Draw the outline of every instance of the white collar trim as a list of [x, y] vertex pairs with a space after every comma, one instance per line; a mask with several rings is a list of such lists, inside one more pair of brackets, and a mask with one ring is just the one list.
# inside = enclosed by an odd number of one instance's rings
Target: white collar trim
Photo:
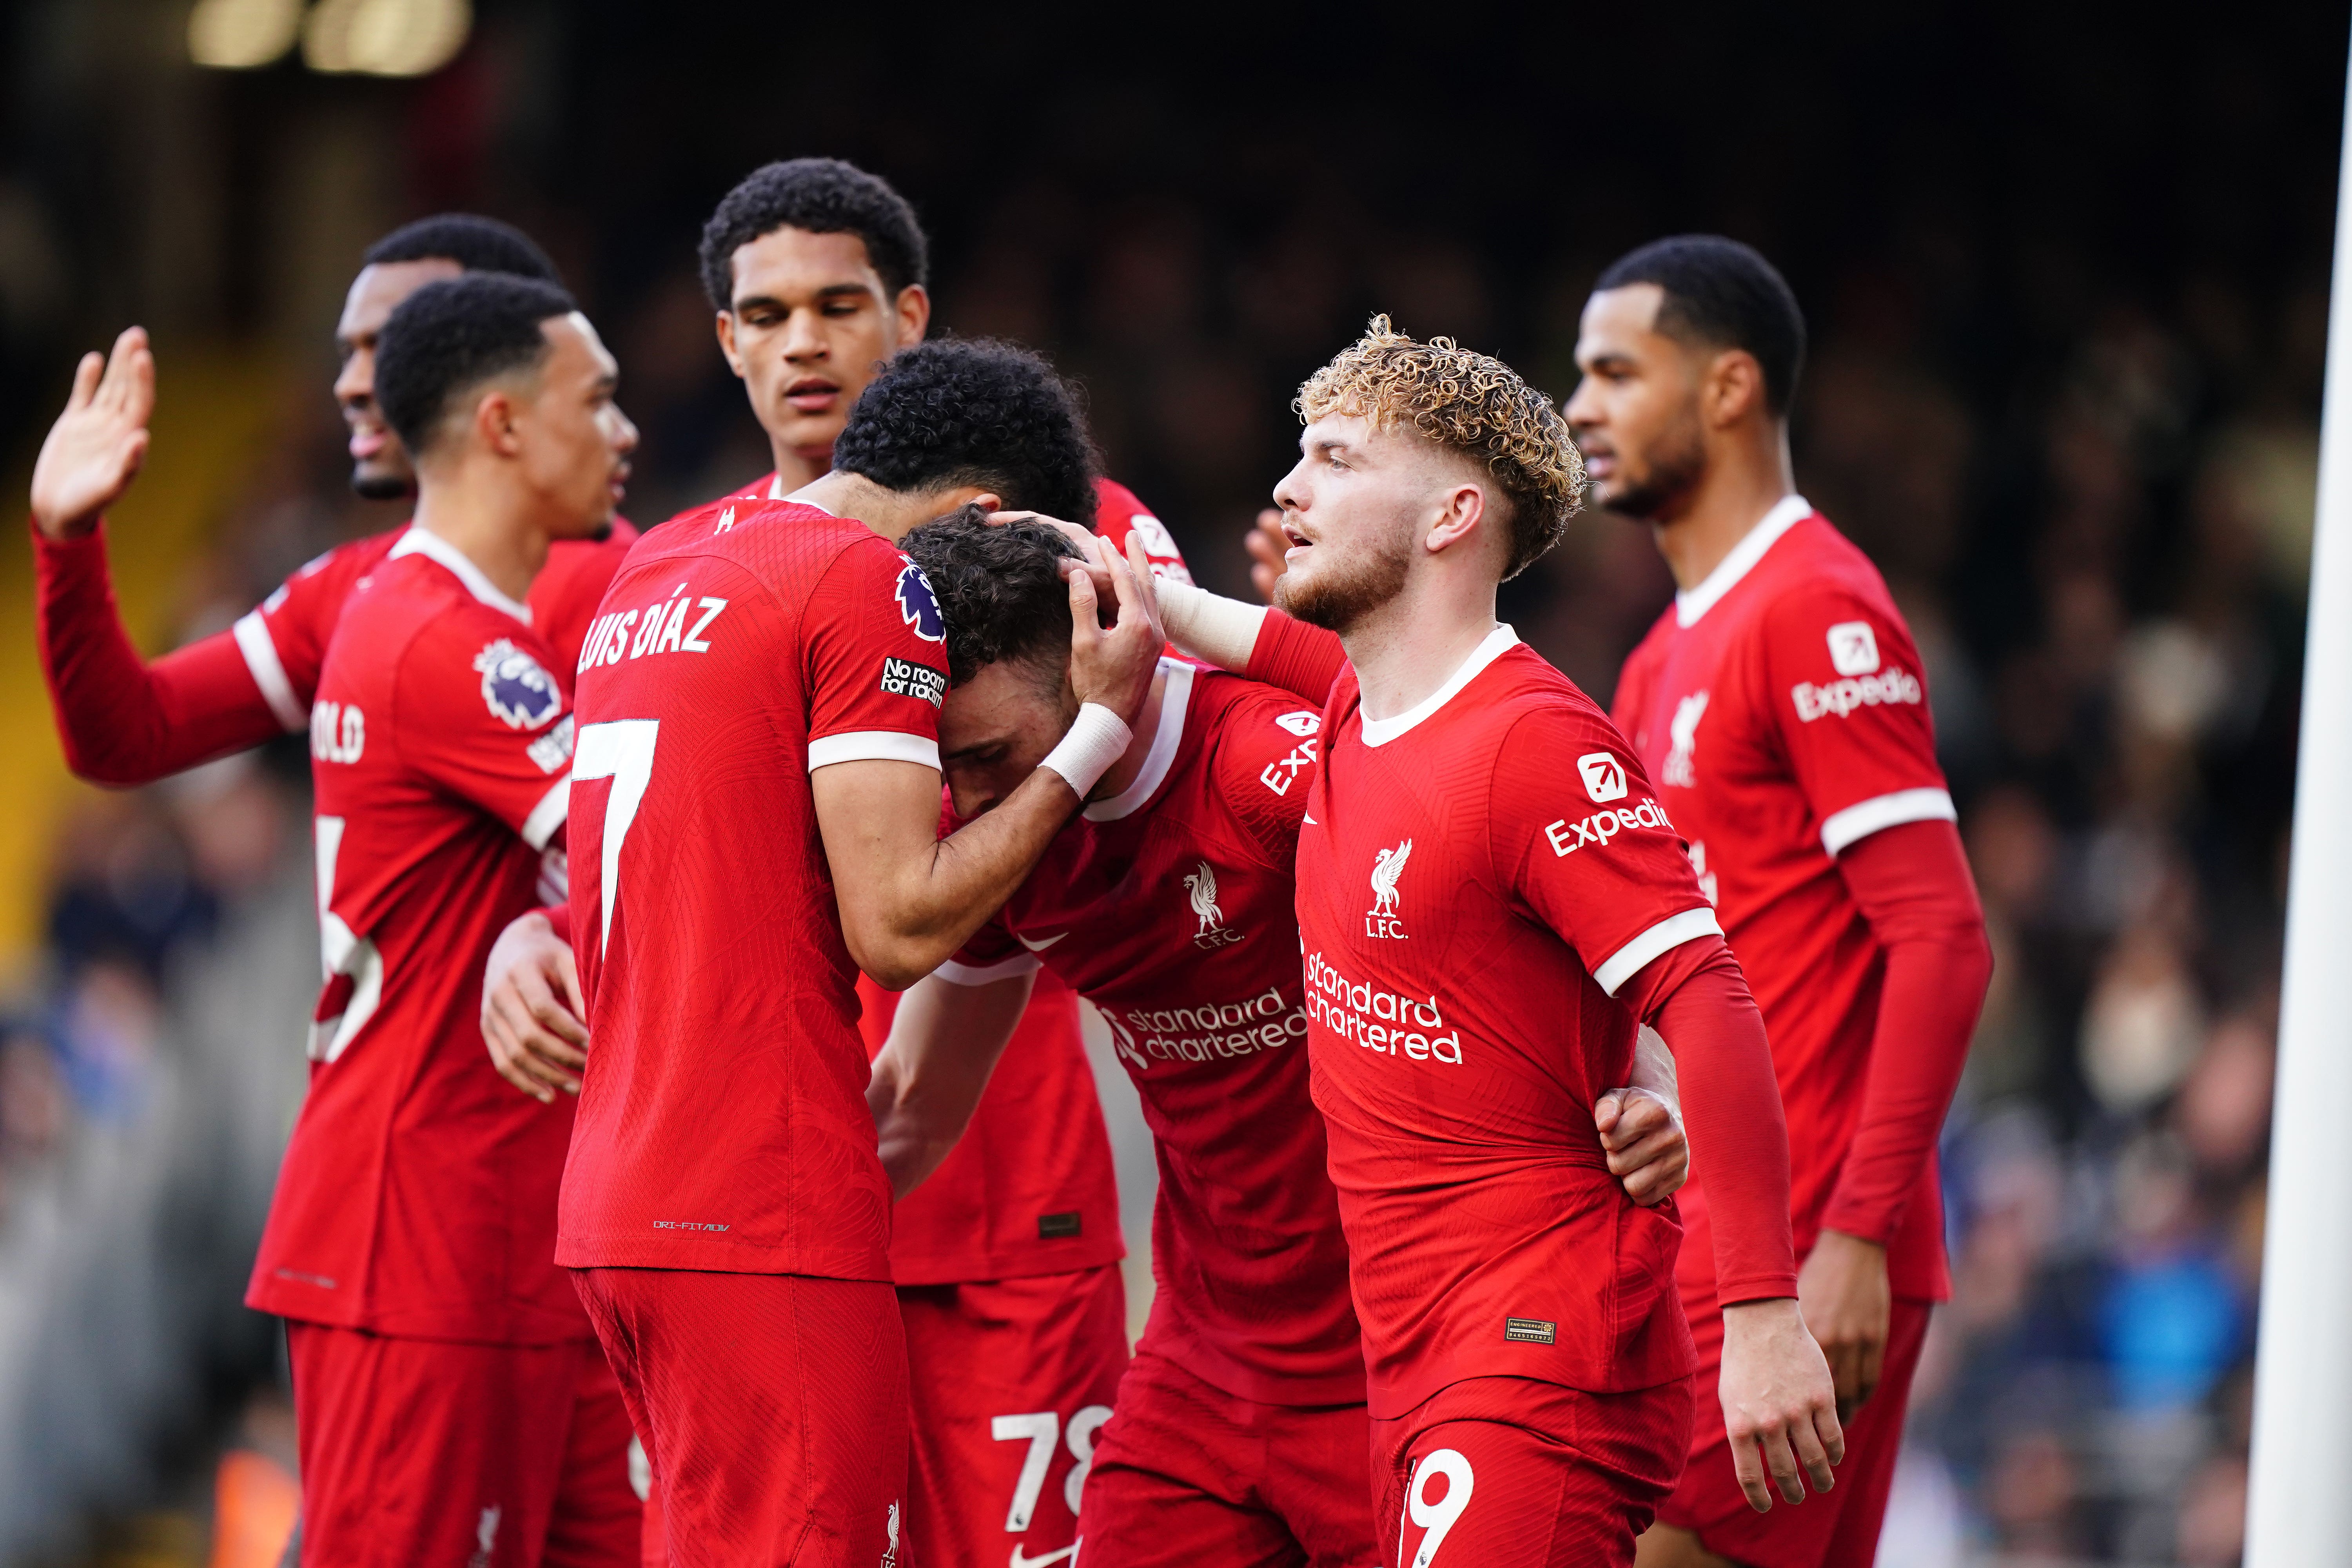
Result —
[[788, 499], [782, 486], [782, 477], [780, 471], [772, 477], [768, 489], [766, 500], [782, 500]]
[[1143, 806], [1164, 784], [1181, 744], [1195, 672], [1193, 665], [1163, 657], [1159, 667], [1164, 681], [1158, 727], [1141, 769], [1134, 782], [1118, 795], [1085, 805], [1083, 814], [1090, 822], [1123, 819]]
[[532, 613], [529, 605], [512, 600], [493, 584], [478, 566], [450, 542], [423, 527], [413, 524], [389, 552], [393, 559], [413, 554], [424, 554], [452, 573], [469, 592], [481, 602], [509, 616], [527, 626], [532, 624]]
[[1511, 626], [1498, 623], [1436, 691], [1406, 712], [1383, 721], [1363, 716], [1361, 726], [1364, 744], [1376, 747], [1393, 741], [1435, 714], [1496, 658], [1520, 642]]
[[1802, 496], [1792, 493], [1781, 499], [1747, 532], [1699, 585], [1675, 595], [1676, 623], [1685, 629], [1696, 624], [1755, 567], [1773, 544], [1795, 524], [1811, 514], [1814, 509]]

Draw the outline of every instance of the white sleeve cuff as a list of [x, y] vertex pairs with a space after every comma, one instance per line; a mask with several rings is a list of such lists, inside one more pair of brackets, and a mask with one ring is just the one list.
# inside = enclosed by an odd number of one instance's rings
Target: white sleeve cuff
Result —
[[267, 705], [286, 731], [298, 733], [307, 728], [308, 719], [303, 706], [294, 693], [263, 614], [257, 609], [242, 616], [232, 626], [233, 637]]
[[1935, 820], [1957, 821], [1956, 807], [1947, 789], [1927, 787], [1900, 791], [1866, 800], [1833, 814], [1822, 824], [1821, 836], [1824, 849], [1833, 858], [1860, 839], [1888, 827], [1914, 822]]
[[1022, 952], [992, 963], [982, 965], [967, 964], [952, 960], [944, 962], [933, 972], [935, 976], [950, 984], [965, 986], [979, 986], [1033, 973], [1042, 967], [1041, 961], [1033, 954]]
[[1659, 922], [1631, 940], [1594, 971], [1594, 980], [1607, 994], [1613, 996], [1621, 986], [1652, 960], [1677, 946], [1704, 936], [1722, 934], [1714, 911], [1709, 908], [1688, 910]]
[[520, 828], [520, 835], [534, 850], [543, 850], [553, 835], [567, 820], [571, 773], [568, 770], [550, 789], [532, 809]]
[[887, 760], [909, 762], [938, 771], [942, 770], [936, 739], [898, 731], [866, 731], [836, 733], [811, 740], [807, 747], [807, 767], [810, 772], [833, 764], [864, 760]]

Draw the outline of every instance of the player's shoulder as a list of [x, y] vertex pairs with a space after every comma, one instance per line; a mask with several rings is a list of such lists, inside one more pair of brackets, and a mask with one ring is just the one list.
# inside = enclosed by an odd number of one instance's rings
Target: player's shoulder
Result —
[[1821, 605], [1850, 604], [1892, 618], [1899, 616], [1883, 575], [1866, 553], [1818, 511], [1795, 524], [1768, 558], [1773, 568], [1772, 592], [1763, 597], [1762, 616], [1776, 623]]
[[404, 525], [345, 542], [322, 552], [298, 567], [263, 603], [264, 613], [274, 614], [291, 600], [331, 598], [340, 601], [354, 584], [384, 561], [409, 529]]
[[859, 547], [877, 548], [895, 558], [897, 551], [865, 524], [798, 501], [748, 495], [730, 495], [683, 511], [642, 537], [629, 552], [629, 565], [697, 556], [726, 558], [779, 588], [797, 581], [814, 583], [844, 552]]
[[1216, 744], [1288, 752], [1300, 742], [1320, 735], [1324, 714], [1296, 693], [1239, 675], [1210, 668], [1199, 668], [1194, 675], [1194, 721]]
[[1504, 763], [1513, 769], [1559, 767], [1563, 748], [1575, 747], [1578, 753], [1600, 749], [1630, 755], [1631, 748], [1606, 712], [1570, 678], [1524, 645], [1517, 645], [1495, 662], [1502, 677], [1479, 695], [1475, 709], [1488, 736], [1498, 745]]

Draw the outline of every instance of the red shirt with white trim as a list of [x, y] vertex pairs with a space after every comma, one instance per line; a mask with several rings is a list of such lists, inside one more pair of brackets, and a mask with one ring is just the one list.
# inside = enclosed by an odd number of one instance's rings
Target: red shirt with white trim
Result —
[[554, 1193], [573, 1118], [568, 1097], [546, 1106], [519, 1094], [490, 1066], [478, 1026], [482, 970], [496, 935], [560, 879], [573, 728], [551, 651], [531, 628], [529, 608], [506, 597], [463, 555], [431, 533], [412, 529], [351, 589], [320, 671], [310, 718], [318, 881], [326, 980], [310, 1035], [311, 1085], [287, 1152], [247, 1296], [249, 1306], [287, 1317], [409, 1337], [528, 1344], [587, 1337], [588, 1326], [569, 1280], [553, 1263]]
[[943, 623], [921, 571], [863, 523], [799, 503], [731, 498], [684, 514], [641, 541], [612, 584], [584, 644], [577, 686], [571, 924], [593, 1040], [562, 1191], [558, 1260], [568, 1266], [677, 1268], [888, 1281], [892, 1196], [876, 1151], [856, 984], [808, 782], [810, 770], [835, 763], [890, 758], [938, 768], [937, 716], [947, 685]]
[[[404, 528], [359, 539], [325, 552], [302, 567], [230, 629], [197, 640], [147, 665], [130, 644], [114, 605], [103, 528], [80, 540], [51, 542], [35, 532], [39, 648], [68, 760], [79, 774], [113, 785], [142, 784], [222, 755], [261, 744], [281, 732], [303, 731], [331, 634], [353, 585], [383, 561], [407, 531]], [[639, 534], [618, 519], [605, 541], [556, 541], [528, 596], [535, 625], [551, 647], [559, 672], [570, 668], [603, 588]]]
[[[1811, 1249], [1862, 1115], [1884, 965], [1879, 946], [1834, 861], [1839, 851], [1882, 828], [1956, 815], [1936, 754], [1923, 667], [1906, 626], [1869, 559], [1800, 498], [1790, 497], [1767, 514], [1699, 587], [1678, 595], [1623, 667], [1614, 713], [1658, 787], [1659, 798], [1689, 841], [1692, 863], [1740, 960], [1766, 1023], [1790, 1133], [1792, 1221], [1800, 1256]], [[1948, 1296], [1936, 1162], [1927, 1157], [1888, 1248], [1889, 1284], [1897, 1295], [1929, 1300]], [[1680, 1198], [1693, 1237], [1682, 1264], [1685, 1289], [1703, 1296], [1714, 1288], [1701, 1167]]]
[[[1115, 1172], [1092, 1069], [1086, 1057], [1075, 998], [1058, 978], [1043, 974], [962, 1137], [938, 1170], [896, 1206], [891, 1253], [894, 1277], [902, 1286], [961, 1283], [1065, 1272], [1108, 1264], [1124, 1257]], [[1095, 531], [1123, 552], [1129, 531], [1141, 535], [1155, 573], [1192, 581], [1172, 538], [1124, 485], [1097, 479]], [[861, 1026], [871, 1056], [886, 1042], [898, 996], [860, 975]], [[767, 495], [776, 483], [772, 475], [749, 489], [753, 496]]]
[[1158, 727], [1140, 774], [1120, 795], [1087, 805], [1004, 909], [940, 975], [971, 984], [1045, 967], [1101, 1011], [1154, 1136], [1160, 1179], [1153, 1222], [1154, 1303], [1145, 1342], [1224, 1392], [1262, 1403], [1303, 1406], [1352, 1403], [1364, 1398], [1363, 1363], [1321, 1119], [1311, 1107], [1293, 865], [1321, 718], [1290, 693], [1171, 659], [1162, 661]]
[[[1672, 1206], [1637, 1207], [1609, 1173], [1591, 1110], [1597, 1097], [1629, 1079], [1640, 1013], [1670, 993], [1659, 959], [1716, 950], [1717, 924], [1676, 833], [1622, 737], [1575, 686], [1499, 626], [1434, 695], [1394, 720], [1366, 721], [1354, 668], [1343, 669], [1325, 713], [1323, 754], [1300, 832], [1297, 874], [1315, 1097], [1328, 1124], [1330, 1163], [1350, 1251], [1375, 1418], [1400, 1415], [1454, 1381], [1515, 1375], [1600, 1393], [1650, 1387], [1687, 1373], [1693, 1349], [1670, 1276], [1681, 1232]], [[1753, 1294], [1789, 1294], [1786, 1250], [1756, 1262]]]

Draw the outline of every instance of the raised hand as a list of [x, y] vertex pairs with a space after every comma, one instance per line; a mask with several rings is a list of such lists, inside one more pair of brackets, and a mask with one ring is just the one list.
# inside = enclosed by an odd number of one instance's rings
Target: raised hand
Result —
[[1282, 530], [1280, 509], [1267, 508], [1261, 510], [1244, 542], [1245, 550], [1252, 559], [1251, 582], [1262, 598], [1271, 604], [1276, 584], [1286, 570], [1286, 552], [1290, 542]]
[[79, 363], [68, 405], [46, 438], [34, 470], [30, 500], [35, 523], [51, 541], [82, 537], [94, 529], [102, 513], [126, 492], [143, 462], [149, 445], [148, 425], [153, 405], [154, 362], [144, 328], [133, 326], [121, 333], [107, 359], [90, 352]]
[[[1067, 584], [1073, 621], [1070, 674], [1073, 689], [1080, 702], [1098, 704], [1130, 724], [1142, 708], [1166, 640], [1129, 564], [1097, 541], [1089, 540], [1089, 563], [1065, 562], [1062, 568]], [[1102, 626], [1094, 575], [1106, 573], [1114, 590], [1117, 613], [1112, 626]]]

